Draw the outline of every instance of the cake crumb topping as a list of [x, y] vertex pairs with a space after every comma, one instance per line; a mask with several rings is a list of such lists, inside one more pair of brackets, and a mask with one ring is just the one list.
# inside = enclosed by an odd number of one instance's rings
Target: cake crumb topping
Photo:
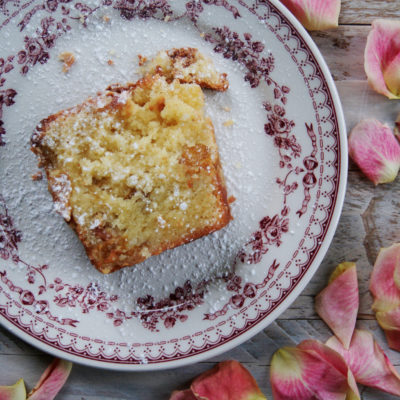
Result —
[[65, 73], [67, 73], [76, 61], [75, 55], [71, 52], [63, 52], [58, 55], [59, 60], [63, 63], [62, 71]]

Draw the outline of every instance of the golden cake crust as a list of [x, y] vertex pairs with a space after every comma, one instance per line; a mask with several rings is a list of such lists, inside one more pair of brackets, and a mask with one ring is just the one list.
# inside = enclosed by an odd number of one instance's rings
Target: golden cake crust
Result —
[[[32, 151], [39, 157], [39, 166], [43, 167], [47, 175], [48, 187], [58, 211], [76, 232], [84, 246], [90, 260], [100, 272], [107, 273], [142, 262], [149, 257], [189, 242], [222, 228], [230, 222], [231, 216], [212, 123], [203, 113], [202, 94], [195, 84], [183, 85], [176, 81], [169, 83], [160, 75], [147, 76], [135, 83], [110, 86], [107, 91], [75, 107], [61, 111], [41, 121], [31, 139]], [[179, 153], [170, 155], [173, 162], [164, 157], [161, 162], [171, 163], [159, 171], [171, 171], [171, 176], [161, 173], [166, 181], [166, 188], [159, 184], [159, 177], [153, 177], [149, 184], [146, 180], [152, 173], [147, 164], [139, 171], [145, 177], [138, 181], [133, 173], [136, 164], [143, 164], [143, 159], [152, 166], [152, 159], [144, 150], [159, 146], [161, 152], [168, 144], [163, 137], [163, 131], [171, 133], [171, 141], [176, 141]], [[108, 158], [122, 160], [131, 155], [128, 153], [98, 150], [100, 138], [109, 146], [121, 138], [121, 148], [140, 146], [138, 152], [133, 161], [110, 172], [94, 159], [98, 152], [103, 163], [108, 162]], [[145, 134], [136, 127], [140, 119], [150, 116], [149, 126], [156, 126], [149, 134], [155, 144], [148, 142]], [[184, 125], [190, 132], [197, 127], [201, 128], [199, 139], [188, 132], [187, 145], [181, 137]], [[129, 170], [129, 176], [114, 182], [114, 175], [123, 174], [124, 168]], [[137, 139], [137, 144], [126, 132], [130, 128]], [[106, 125], [111, 126], [109, 134], [100, 135]], [[131, 214], [128, 219], [123, 216], [124, 211]], [[138, 234], [140, 227], [143, 231], [143, 238]], [[186, 121], [186, 111], [192, 120]], [[82, 148], [82, 141], [90, 139]], [[157, 204], [159, 197], [165, 203]], [[122, 124], [124, 128], [113, 128]], [[155, 194], [157, 190], [161, 192], [160, 196]], [[107, 215], [107, 208], [113, 209]], [[76, 133], [71, 129], [76, 125]], [[104, 201], [111, 197], [110, 203]], [[140, 145], [144, 149], [141, 155]], [[180, 111], [180, 104], [185, 112]], [[87, 130], [82, 133], [83, 126]], [[151, 190], [145, 186], [153, 186]]]
[[181, 48], [174, 48], [167, 50], [161, 51], [152, 59], [148, 61], [141, 61], [145, 58], [140, 57], [140, 64], [144, 73], [149, 74], [153, 74], [160, 72], [169, 80], [178, 79], [183, 83], [195, 83], [199, 85], [203, 88], [221, 91], [227, 91], [229, 84], [226, 73], [219, 73], [215, 68], [212, 60], [201, 53], [196, 48], [186, 47]]

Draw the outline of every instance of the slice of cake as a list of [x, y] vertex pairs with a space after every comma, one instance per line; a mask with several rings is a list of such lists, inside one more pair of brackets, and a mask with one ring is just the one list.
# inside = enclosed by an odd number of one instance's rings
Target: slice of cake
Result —
[[157, 74], [147, 76], [135, 83], [124, 86], [115, 86], [78, 106], [58, 113], [42, 121], [32, 137], [32, 151], [39, 156], [40, 164], [46, 171], [49, 190], [53, 197], [57, 210], [76, 231], [91, 261], [100, 272], [107, 273], [141, 262], [149, 257], [204, 236], [227, 225], [231, 218], [212, 123], [204, 114], [204, 96], [199, 85], [181, 83]]
[[206, 88], [220, 91], [224, 91], [228, 89], [229, 85], [227, 78], [227, 74], [218, 72], [215, 67], [211, 59], [205, 56], [194, 48], [187, 47], [183, 48], [175, 48], [168, 50], [160, 51], [154, 58], [147, 62], [141, 62], [142, 66], [142, 71], [147, 74], [153, 74], [160, 70], [168, 80], [178, 79], [182, 83], [198, 83], [202, 88]]

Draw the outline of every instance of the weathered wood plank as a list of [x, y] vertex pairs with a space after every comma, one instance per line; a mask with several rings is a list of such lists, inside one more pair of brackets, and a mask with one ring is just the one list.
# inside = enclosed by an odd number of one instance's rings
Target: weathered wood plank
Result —
[[376, 118], [393, 126], [397, 115], [400, 111], [400, 100], [389, 100], [385, 97], [373, 91], [369, 86], [365, 79], [361, 81], [338, 81], [336, 83], [343, 106], [347, 128], [349, 132], [360, 120], [367, 118]]
[[[185, 388], [194, 377], [213, 366], [215, 362], [233, 358], [237, 359], [247, 367], [259, 382], [261, 388], [271, 399], [270, 386], [268, 381], [270, 361], [274, 352], [283, 346], [293, 346], [305, 339], [314, 338], [324, 341], [328, 339], [331, 334], [328, 328], [320, 321], [278, 321], [239, 347], [240, 353], [235, 350], [225, 353], [206, 362], [200, 363], [187, 367], [164, 371], [139, 373], [122, 373], [74, 365], [70, 378], [58, 397], [59, 400], [82, 399], [88, 400], [93, 399], [105, 400], [112, 399], [133, 399], [137, 400], [160, 399], [167, 399], [172, 390], [179, 388]], [[0, 385], [12, 383], [21, 376], [25, 379], [28, 389], [32, 388], [42, 372], [51, 361], [51, 357], [44, 355], [0, 355], [0, 365], [5, 366], [0, 377]], [[388, 350], [383, 335], [375, 321], [360, 321], [357, 326], [372, 331], [395, 365], [400, 366], [400, 353]], [[374, 391], [365, 389], [363, 399], [390, 399]]]
[[309, 32], [325, 59], [331, 71], [332, 75], [335, 80], [363, 80], [367, 78], [364, 69], [364, 51], [368, 34], [370, 30], [370, 26], [340, 26], [336, 30]]
[[339, 22], [341, 24], [368, 24], [377, 18], [400, 18], [400, 8], [398, 0], [342, 0], [342, 7]]

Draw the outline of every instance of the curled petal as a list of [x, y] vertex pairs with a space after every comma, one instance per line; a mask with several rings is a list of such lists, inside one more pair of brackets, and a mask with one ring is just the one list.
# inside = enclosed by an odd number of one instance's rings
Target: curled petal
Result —
[[307, 30], [323, 30], [338, 27], [338, 21], [340, 12], [341, 4], [340, 0], [281, 0], [281, 1], [296, 17], [303, 25]]
[[286, 347], [279, 350], [274, 354], [271, 364], [271, 381], [273, 396], [275, 400], [303, 400], [322, 399], [326, 400], [347, 399], [360, 399], [357, 387], [353, 376], [342, 357], [338, 353], [327, 346], [315, 340], [302, 341], [297, 347]]
[[328, 286], [321, 292], [317, 296], [315, 300], [316, 311], [324, 321], [331, 329], [347, 349], [350, 343], [356, 323], [359, 304], [359, 297], [357, 275], [355, 263], [346, 262], [339, 265], [332, 274]]
[[400, 50], [396, 57], [392, 60], [384, 71], [383, 75], [386, 85], [389, 90], [396, 98], [400, 98]]
[[400, 264], [400, 242], [387, 248], [382, 248], [379, 253], [374, 265], [373, 271], [371, 277], [370, 290], [374, 298], [374, 302], [372, 306], [374, 311], [381, 311], [385, 312], [398, 307], [400, 304], [400, 288], [399, 284]]
[[365, 175], [375, 184], [392, 182], [397, 176], [400, 166], [400, 144], [396, 139], [391, 129], [387, 126], [374, 119], [370, 119], [362, 121], [353, 128], [349, 138], [349, 154]]
[[169, 400], [196, 400], [196, 398], [193, 393], [190, 389], [186, 389], [188, 390], [176, 391], [174, 391], [171, 395]]
[[21, 377], [14, 385], [10, 386], [0, 386], [0, 399], [3, 400], [25, 400], [26, 398], [26, 391], [23, 379]]
[[389, 347], [395, 350], [400, 351], [400, 306], [389, 311], [378, 311], [376, 314], [377, 321], [385, 332]]
[[391, 99], [400, 99], [400, 20], [389, 20], [379, 19], [373, 21], [371, 30], [368, 36], [365, 52], [365, 61], [364, 65], [370, 86], [376, 91], [386, 96]]
[[50, 365], [44, 372], [41, 377], [39, 381], [29, 394], [27, 400], [50, 400], [54, 399], [57, 394], [61, 389], [64, 384], [68, 378], [72, 367], [72, 363], [71, 362], [59, 359], [55, 359]]
[[232, 360], [219, 363], [215, 367], [196, 378], [191, 385], [191, 389], [196, 398], [204, 400], [267, 400], [260, 390], [254, 378], [244, 366], [238, 362]]
[[400, 112], [395, 122], [395, 127], [394, 131], [395, 135], [399, 140], [400, 138]]
[[363, 330], [355, 330], [350, 347], [347, 351], [335, 336], [329, 339], [326, 344], [343, 356], [358, 383], [384, 391], [395, 395], [400, 396], [400, 376], [385, 354], [382, 349], [377, 343], [370, 332]]

